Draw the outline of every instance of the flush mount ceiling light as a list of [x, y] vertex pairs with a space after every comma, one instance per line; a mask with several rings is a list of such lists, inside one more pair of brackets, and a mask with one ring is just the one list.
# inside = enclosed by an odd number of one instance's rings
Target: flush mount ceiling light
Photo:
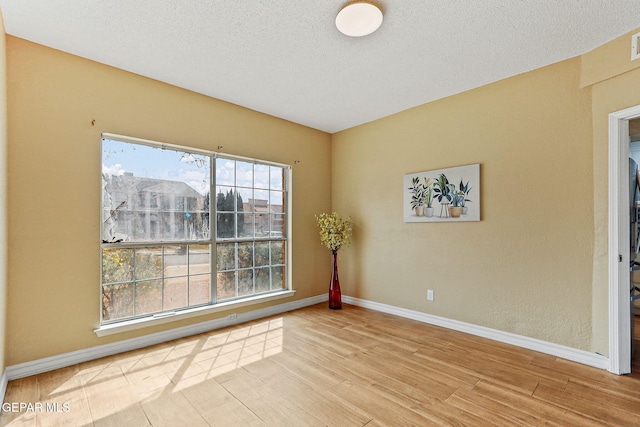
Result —
[[347, 4], [341, 10], [336, 17], [336, 25], [339, 31], [348, 36], [355, 37], [365, 36], [374, 32], [379, 28], [383, 20], [383, 14], [380, 8], [374, 4], [367, 1], [356, 1]]

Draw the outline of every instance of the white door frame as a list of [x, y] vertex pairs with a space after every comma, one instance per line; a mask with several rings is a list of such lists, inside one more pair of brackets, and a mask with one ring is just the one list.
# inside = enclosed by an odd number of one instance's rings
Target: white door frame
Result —
[[608, 190], [609, 198], [609, 240], [608, 244], [609, 272], [609, 371], [616, 374], [625, 374], [631, 372], [631, 366], [630, 287], [630, 243], [629, 168], [629, 120], [640, 117], [640, 105], [609, 114], [609, 186]]

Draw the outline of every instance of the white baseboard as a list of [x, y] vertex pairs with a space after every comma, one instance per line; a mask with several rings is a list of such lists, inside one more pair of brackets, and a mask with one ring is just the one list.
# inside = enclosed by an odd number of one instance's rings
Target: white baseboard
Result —
[[0, 377], [0, 403], [4, 402], [4, 398], [6, 393], [8, 382], [7, 370], [5, 370]]
[[239, 314], [235, 320], [231, 321], [227, 318], [221, 318], [130, 339], [71, 352], [10, 366], [6, 370], [2, 377], [4, 387], [1, 391], [5, 390], [7, 381], [18, 379], [96, 359], [157, 344], [164, 342], [250, 321], [324, 302], [328, 300], [328, 295], [324, 294], [313, 297], [272, 306]]
[[347, 296], [343, 296], [342, 300], [346, 303], [430, 324], [509, 344], [543, 353], [605, 370], [609, 369], [609, 359], [602, 355], [585, 351], [524, 336], [480, 326], [406, 309], [380, 303]]
[[[328, 300], [328, 294], [317, 296], [238, 314], [236, 321], [229, 321], [226, 317], [121, 341], [9, 366], [0, 377], [0, 397], [4, 398], [8, 381], [26, 377], [96, 359], [157, 344], [164, 342], [274, 315], [321, 303]], [[609, 362], [608, 357], [532, 338], [415, 311], [375, 302], [347, 296], [343, 296], [343, 302], [354, 305], [474, 335], [536, 351], [602, 369], [608, 369]]]

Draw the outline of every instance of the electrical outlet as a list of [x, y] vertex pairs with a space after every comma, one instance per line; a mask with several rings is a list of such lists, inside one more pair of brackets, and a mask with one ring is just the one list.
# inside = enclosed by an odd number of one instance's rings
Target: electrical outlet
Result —
[[235, 322], [237, 319], [237, 315], [236, 313], [232, 313], [227, 316], [227, 320], [231, 322]]
[[434, 301], [434, 291], [432, 290], [428, 290], [427, 293], [427, 299], [430, 301]]

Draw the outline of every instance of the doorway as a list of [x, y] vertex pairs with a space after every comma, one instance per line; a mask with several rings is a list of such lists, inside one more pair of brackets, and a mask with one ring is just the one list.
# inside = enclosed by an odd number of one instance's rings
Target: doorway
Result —
[[630, 295], [631, 276], [630, 267], [632, 259], [631, 242], [631, 208], [630, 195], [631, 187], [629, 162], [630, 146], [630, 121], [640, 118], [640, 105], [623, 110], [609, 114], [609, 230], [608, 249], [609, 267], [609, 371], [618, 374], [626, 374], [631, 372], [631, 354], [632, 344], [631, 329], [632, 313]]
[[640, 190], [640, 118], [629, 119], [629, 131], [630, 183], [633, 187], [630, 199], [632, 203], [630, 207], [631, 217], [631, 228], [630, 232], [631, 246], [631, 256], [636, 256], [631, 264], [630, 279], [631, 311], [630, 315], [631, 319], [631, 371], [640, 364], [640, 355], [635, 337], [639, 334], [640, 310]]

